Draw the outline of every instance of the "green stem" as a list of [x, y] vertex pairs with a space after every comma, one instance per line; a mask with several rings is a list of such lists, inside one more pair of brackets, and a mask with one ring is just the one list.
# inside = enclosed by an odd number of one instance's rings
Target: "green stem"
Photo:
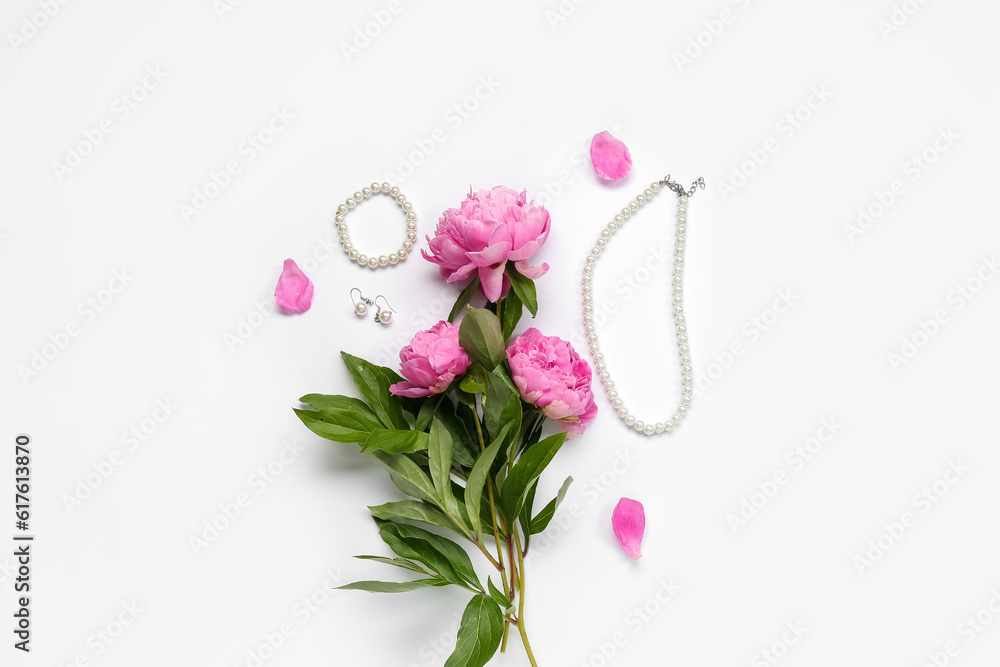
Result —
[[[504, 572], [504, 563], [503, 554], [497, 521], [492, 479], [487, 474], [487, 485], [491, 511], [492, 524], [497, 550], [498, 561], [501, 572]], [[481, 448], [481, 451], [485, 451], [486, 447], [478, 414], [476, 414], [474, 419]], [[508, 596], [510, 592], [508, 588], [505, 576], [501, 576], [505, 591]], [[470, 520], [478, 520], [479, 517], [474, 518], [470, 517]]]
[[525, 590], [525, 584], [524, 565], [521, 544], [518, 529], [516, 525], [512, 528], [517, 547], [518, 562], [519, 570], [518, 579], [519, 599], [518, 622], [518, 629], [529, 660], [532, 667], [538, 667], [527, 634], [524, 616]]

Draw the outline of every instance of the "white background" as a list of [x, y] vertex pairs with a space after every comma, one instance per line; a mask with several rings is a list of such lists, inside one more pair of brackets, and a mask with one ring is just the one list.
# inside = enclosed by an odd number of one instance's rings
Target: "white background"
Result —
[[[418, 211], [421, 238], [470, 189], [505, 184], [547, 203], [554, 225], [539, 258], [553, 267], [539, 283], [541, 330], [581, 343], [579, 277], [584, 257], [608, 219], [655, 178], [706, 179], [710, 187], [691, 201], [686, 291], [692, 352], [701, 388], [681, 428], [651, 440], [625, 429], [596, 385], [600, 414], [586, 435], [568, 444], [544, 477], [538, 499], [548, 498], [569, 473], [578, 480], [549, 532], [529, 559], [527, 620], [540, 665], [766, 665], [765, 648], [783, 665], [923, 665], [954, 641], [948, 665], [994, 666], [1000, 654], [1000, 593], [996, 418], [1000, 282], [986, 264], [1000, 249], [995, 210], [1000, 7], [986, 2], [909, 2], [890, 33], [891, 0], [812, 3], [784, 0], [698, 3], [408, 2], [366, 43], [356, 37], [388, 4], [246, 1], [227, 12], [209, 0], [162, 3], [70, 1], [45, 20], [39, 1], [10, 0], [3, 7], [0, 265], [2, 292], [2, 540], [13, 534], [13, 440], [19, 432], [33, 437], [33, 654], [12, 650], [12, 547], [2, 547], [2, 665], [244, 665], [281, 626], [294, 631], [263, 665], [443, 665], [466, 595], [446, 588], [390, 597], [326, 590], [346, 581], [395, 575], [352, 554], [386, 554], [365, 508], [398, 497], [386, 478], [347, 446], [309, 434], [291, 412], [301, 394], [351, 392], [340, 349], [387, 364], [415, 331], [439, 319], [456, 295], [416, 253], [395, 269], [374, 272], [351, 265], [333, 244], [333, 209], [354, 191], [392, 174]], [[629, 406], [646, 419], [662, 419], [676, 398], [677, 365], [665, 302], [669, 269], [658, 268], [657, 247], [671, 252], [674, 201], [664, 195], [616, 235], [596, 273], [597, 299], [615, 304], [600, 332], [611, 370]], [[371, 201], [348, 218], [358, 247], [376, 253], [398, 248], [403, 218], [387, 201]], [[591, 135], [608, 127], [633, 151], [634, 172], [619, 186], [599, 184], [586, 158]], [[284, 258], [304, 265], [316, 284], [312, 311], [288, 318], [268, 309]], [[621, 495], [642, 500], [649, 516], [643, 559], [629, 562], [611, 535], [610, 512]], [[400, 313], [388, 329], [353, 316], [348, 291], [386, 295]], [[252, 503], [197, 555], [190, 540], [242, 493]], [[181, 212], [231, 159], [241, 171], [197, 216]], [[240, 145], [268, 125], [276, 108], [295, 116], [251, 161]], [[800, 469], [785, 455], [817, 435], [825, 418], [837, 422], [836, 434]], [[86, 499], [68, 509], [67, 498], [117, 451], [121, 461]], [[106, 118], [112, 129], [68, 174], [58, 168]], [[97, 639], [130, 603], [142, 611], [109, 646]], [[951, 462], [968, 469], [932, 503], [917, 496], [944, 476]], [[863, 229], [856, 227], [859, 207], [874, 210], [896, 180], [898, 195]], [[289, 447], [280, 475], [263, 486], [254, 475]], [[771, 498], [752, 496], [778, 472], [788, 476]], [[495, 664], [528, 664], [517, 640]], [[732, 528], [744, 499], [759, 504], [755, 516]], [[898, 538], [882, 534], [908, 511], [914, 519]], [[160, 400], [177, 406], [161, 424], [150, 421]], [[880, 539], [885, 555], [868, 567], [859, 562]], [[122, 439], [130, 428], [149, 432], [133, 451]], [[118, 294], [105, 291], [117, 270], [129, 278]], [[786, 622], [808, 629], [787, 648]], [[144, 98], [123, 118], [121, 95]], [[662, 580], [681, 588], [666, 604]], [[900, 364], [905, 338], [919, 346]], [[319, 601], [306, 616], [302, 598]]]

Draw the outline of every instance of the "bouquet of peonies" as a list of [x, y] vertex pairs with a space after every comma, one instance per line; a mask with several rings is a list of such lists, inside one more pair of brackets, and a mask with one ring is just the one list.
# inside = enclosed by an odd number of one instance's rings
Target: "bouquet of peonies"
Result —
[[[417, 578], [406, 582], [360, 581], [341, 588], [377, 592], [403, 592], [454, 584], [473, 595], [462, 617], [455, 648], [445, 667], [481, 667], [506, 646], [511, 626], [519, 633], [531, 664], [536, 665], [524, 623], [525, 558], [532, 536], [545, 530], [573, 479], [567, 479], [556, 497], [535, 512], [535, 492], [539, 477], [567, 439], [579, 435], [596, 414], [589, 366], [567, 342], [531, 328], [510, 341], [524, 310], [537, 314], [535, 279], [547, 272], [548, 266], [532, 267], [527, 261], [547, 239], [550, 223], [549, 212], [507, 187], [470, 193], [460, 208], [445, 211], [423, 257], [437, 264], [448, 282], [470, 280], [446, 320], [418, 333], [400, 353], [400, 373], [341, 353], [361, 398], [310, 394], [299, 399], [311, 408], [295, 410], [305, 425], [318, 435], [337, 442], [357, 443], [373, 463], [385, 469], [399, 490], [409, 498], [370, 507], [380, 535], [396, 557], [358, 556], [414, 572]], [[479, 551], [494, 569], [483, 582], [462, 542]], [[546, 418], [554, 420], [562, 431], [542, 438]], [[480, 290], [487, 298], [484, 309], [468, 305]], [[460, 324], [452, 323], [465, 308]]]

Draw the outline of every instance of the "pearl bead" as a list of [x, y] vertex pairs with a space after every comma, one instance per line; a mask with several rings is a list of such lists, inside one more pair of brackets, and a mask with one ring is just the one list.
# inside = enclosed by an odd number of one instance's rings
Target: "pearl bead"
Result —
[[406, 200], [405, 196], [404, 195], [400, 193], [395, 196], [395, 201], [399, 204], [403, 204]]
[[350, 241], [343, 243], [343, 247], [344, 251], [349, 253], [353, 248], [353, 245]]
[[654, 182], [650, 184], [650, 189], [654, 191], [654, 192], [658, 192], [662, 185], [658, 182]]
[[401, 206], [402, 209], [407, 212], [411, 212], [412, 210], [412, 203], [408, 201]]
[[409, 231], [407, 234], [407, 239], [411, 240], [412, 241], [416, 239], [417, 235], [415, 231]]
[[402, 247], [403, 249], [408, 251], [408, 250], [412, 249], [413, 245], [413, 242], [408, 238], [407, 240], [403, 242]]
[[629, 414], [625, 419], [626, 424], [631, 427], [635, 424], [636, 419], [633, 415]]
[[612, 405], [616, 410], [622, 407], [623, 405], [623, 401], [619, 398], [616, 397], [612, 399]]
[[381, 310], [378, 315], [378, 318], [381, 323], [386, 324], [390, 323], [392, 319], [392, 313], [387, 310]]
[[348, 198], [345, 203], [348, 209], [352, 209], [355, 207], [357, 202], [352, 198]]
[[689, 395], [683, 395], [681, 399], [682, 403], [686, 405], [691, 403], [691, 396]]
[[646, 425], [643, 431], [645, 435], [650, 436], [654, 434], [655, 428], [654, 426], [650, 424], [651, 425]]
[[357, 260], [359, 256], [359, 252], [355, 249], [351, 249], [349, 252], [349, 256], [351, 260]]
[[675, 424], [671, 421], [667, 421], [664, 425], [664, 427], [665, 431], [669, 431], [673, 430]]
[[411, 210], [406, 212], [406, 219], [411, 221], [415, 221], [416, 219], [416, 213]]
[[335, 221], [339, 224], [344, 222], [346, 217], [342, 214], [338, 213], [335, 217]]
[[629, 413], [627, 409], [626, 410], [623, 406], [618, 409], [617, 414], [618, 412], [619, 417], [624, 418], [628, 417]]
[[643, 205], [646, 201], [646, 196], [642, 194], [639, 194], [635, 199], [635, 203], [639, 206]]
[[365, 314], [368, 310], [368, 304], [362, 301], [363, 302], [358, 302], [355, 306], [355, 310], [356, 314], [360, 316]]
[[[398, 253], [399, 260], [401, 261], [405, 259], [408, 255], [407, 249], [401, 249]], [[405, 247], [405, 242], [404, 245]]]
[[391, 190], [392, 186], [387, 182], [383, 182], [380, 188], [383, 193], [389, 193]]
[[342, 204], [338, 206], [337, 210], [338, 214], [342, 217], [340, 218], [343, 219], [343, 214], [344, 214], [348, 211], [348, 207], [346, 205]]
[[622, 209], [621, 215], [623, 215], [626, 219], [630, 216], [632, 212], [630, 208], [627, 207]]
[[633, 425], [636, 431], [642, 431], [645, 427], [645, 423], [641, 420], [636, 420]]
[[381, 189], [381, 185], [377, 182], [372, 182], [370, 186], [370, 191], [373, 193], [378, 193]]
[[372, 189], [366, 186], [362, 190], [362, 196], [366, 198], [372, 196]]
[[682, 392], [685, 394], [689, 394], [692, 393], [692, 387], [689, 385], [684, 385], [682, 388]]
[[368, 259], [367, 255], [362, 254], [357, 257], [358, 264], [367, 264]]
[[688, 409], [686, 405], [680, 405], [678, 408], [678, 413], [682, 414], [682, 415], [686, 413]]
[[651, 188], [647, 188], [644, 192], [643, 194], [645, 198], [647, 201], [653, 197], [654, 193], [654, 192]]
[[665, 427], [664, 423], [660, 422], [658, 422], [655, 426], [655, 433], [660, 434], [664, 432], [665, 428]]
[[389, 259], [387, 255], [381, 255], [378, 259], [378, 264], [383, 267], [388, 265], [389, 263]]
[[415, 230], [416, 228], [416, 223], [411, 221], [407, 223], [406, 228], [409, 230]]
[[350, 239], [349, 235], [346, 233], [342, 233], [339, 238], [342, 244], [343, 243], [347, 243], [351, 240]]
[[395, 253], [391, 253], [388, 257], [389, 264], [391, 265], [395, 265], [398, 263], [399, 259], [398, 255]]
[[625, 221], [625, 217], [623, 215], [619, 214], [615, 216], [614, 221], [615, 223], [619, 224], [619, 225]]
[[363, 192], [356, 192], [353, 194], [353, 198], [358, 204], [364, 197], [364, 196]]
[[638, 209], [639, 205], [636, 201], [632, 201], [634, 202], [630, 202], [628, 206], [629, 210], [634, 212], [634, 211]]
[[400, 191], [398, 187], [394, 187], [390, 188], [389, 193], [390, 194], [394, 197], [398, 196], [400, 192]]
[[367, 263], [368, 267], [373, 269], [378, 267], [379, 265], [379, 260], [375, 257], [370, 257]]

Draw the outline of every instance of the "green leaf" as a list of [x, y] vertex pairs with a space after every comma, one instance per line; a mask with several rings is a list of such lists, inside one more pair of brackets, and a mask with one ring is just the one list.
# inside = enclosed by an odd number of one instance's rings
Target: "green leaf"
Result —
[[358, 559], [375, 561], [416, 572], [422, 574], [430, 574], [428, 571], [415, 562], [402, 558], [392, 558], [370, 555], [359, 555], [354, 557]]
[[[353, 413], [337, 410], [327, 409], [316, 411], [293, 409], [296, 414], [307, 427], [316, 434], [324, 438], [338, 442], [347, 443], [364, 443], [370, 435], [372, 428], [371, 423]], [[381, 428], [380, 424], [376, 423], [376, 427]]]
[[565, 439], [566, 433], [558, 433], [542, 440], [538, 443], [524, 452], [512, 469], [504, 483], [501, 493], [501, 505], [506, 519], [510, 525], [520, 513], [524, 505], [527, 493], [531, 486], [536, 483], [539, 476], [561, 447]]
[[428, 458], [431, 477], [440, 499], [444, 499], [445, 494], [450, 495], [451, 470], [453, 443], [449, 433], [440, 420], [434, 418], [432, 422], [428, 442]]
[[460, 389], [468, 393], [473, 394], [481, 393], [487, 390], [487, 372], [483, 367], [477, 364], [470, 368], [460, 382]]
[[481, 515], [480, 510], [483, 490], [489, 475], [493, 462], [502, 443], [496, 440], [479, 455], [466, 481], [465, 502], [472, 527], [478, 541], [482, 541], [482, 522], [475, 519]]
[[404, 430], [410, 428], [403, 415], [401, 405], [390, 393], [389, 388], [392, 383], [390, 378], [384, 369], [352, 355], [342, 352], [341, 354], [359, 392], [384, 426], [389, 429]]
[[480, 283], [480, 279], [478, 275], [472, 279], [467, 287], [460, 294], [450, 312], [448, 318], [448, 322], [453, 322], [461, 310], [469, 303]]
[[430, 578], [406, 582], [361, 581], [337, 587], [340, 590], [361, 590], [370, 592], [389, 593], [409, 592], [427, 587], [435, 587], [447, 585], [450, 583], [439, 578]]
[[545, 530], [545, 529], [553, 517], [555, 512], [563, 501], [573, 480], [571, 475], [564, 482], [558, 492], [557, 496], [531, 520], [530, 525], [529, 534], [538, 534]]
[[500, 608], [494, 600], [484, 595], [477, 595], [471, 601], [464, 612], [458, 633], [456, 647], [447, 660], [444, 667], [483, 667], [494, 655], [499, 647], [503, 632], [504, 620]]
[[493, 312], [469, 306], [460, 326], [459, 338], [460, 344], [474, 362], [480, 364], [488, 370], [493, 370], [504, 358], [505, 354], [504, 341], [500, 321]]
[[467, 589], [483, 591], [467, 552], [453, 541], [412, 525], [408, 524], [375, 520], [380, 526], [380, 536], [397, 555], [420, 562], [450, 582]]
[[508, 341], [521, 318], [523, 313], [523, 306], [522, 302], [515, 292], [511, 291], [503, 302], [501, 322], [504, 341]]
[[404, 500], [391, 502], [376, 506], [369, 506], [369, 509], [374, 517], [388, 521], [398, 521], [403, 520], [416, 521], [454, 531], [456, 527], [455, 523], [439, 510], [430, 504], [414, 500]]
[[414, 429], [418, 431], [424, 431], [428, 430], [431, 420], [439, 405], [444, 398], [444, 395], [437, 395], [428, 398], [423, 401], [416, 417]]
[[491, 597], [500, 607], [505, 614], [513, 613], [513, 604], [509, 597], [502, 592], [493, 584], [491, 579], [488, 578], [488, 591]]
[[378, 426], [378, 418], [368, 405], [358, 398], [338, 395], [308, 394], [298, 399], [302, 403], [308, 404], [316, 410], [329, 409], [350, 412], [360, 418], [364, 418]]
[[503, 425], [516, 420], [517, 424], [515, 432], [519, 432], [522, 408], [519, 394], [512, 382], [507, 376], [506, 372], [502, 367], [489, 374], [486, 398], [483, 410], [483, 417], [487, 430], [493, 435], [497, 434]]
[[428, 448], [428, 434], [420, 431], [377, 429], [371, 433], [365, 441], [361, 451], [366, 454], [378, 450], [395, 454], [415, 452]]
[[444, 399], [439, 405], [435, 415], [442, 423], [451, 435], [454, 443], [453, 452], [453, 461], [463, 468], [471, 468], [474, 462], [474, 458], [479, 449], [467, 428], [465, 422], [456, 415], [456, 406], [450, 400]]
[[534, 318], [537, 313], [537, 300], [536, 289], [533, 281], [520, 273], [513, 266], [506, 272], [510, 280], [513, 291], [528, 310]]
[[432, 502], [436, 494], [431, 480], [415, 462], [404, 454], [393, 454], [377, 450], [368, 453], [372, 462], [388, 471], [393, 481], [401, 491], [416, 498]]

